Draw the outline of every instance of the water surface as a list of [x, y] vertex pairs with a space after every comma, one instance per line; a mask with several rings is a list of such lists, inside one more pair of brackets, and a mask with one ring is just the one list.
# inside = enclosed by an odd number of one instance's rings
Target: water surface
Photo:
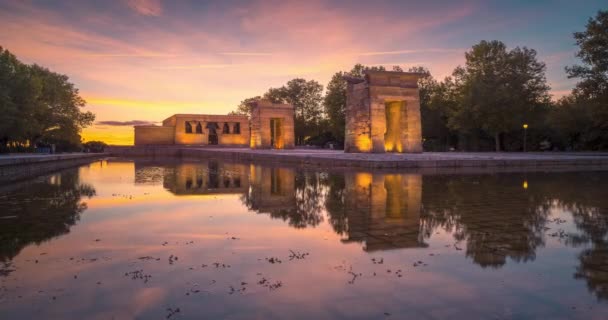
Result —
[[191, 319], [214, 318], [239, 319], [443, 319], [466, 318], [517, 319], [537, 318], [558, 319], [606, 319], [608, 304], [608, 172], [569, 172], [456, 175], [343, 171], [320, 171], [212, 161], [193, 162], [108, 160], [15, 184], [0, 186], [0, 319]]

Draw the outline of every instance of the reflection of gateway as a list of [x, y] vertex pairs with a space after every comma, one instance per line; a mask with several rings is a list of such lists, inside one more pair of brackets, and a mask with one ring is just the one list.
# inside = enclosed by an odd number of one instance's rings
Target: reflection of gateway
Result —
[[346, 189], [345, 198], [345, 211], [348, 222], [348, 237], [345, 241], [365, 242], [365, 251], [382, 250], [396, 248], [422, 247], [427, 245], [423, 243], [420, 231], [420, 219], [422, 179], [421, 175], [387, 174], [355, 173], [346, 175], [345, 180]]
[[250, 168], [250, 175], [251, 187], [248, 201], [250, 209], [263, 213], [271, 213], [283, 210], [290, 211], [295, 209], [295, 196], [294, 192], [295, 186], [295, 176], [293, 170], [285, 168], [272, 168], [252, 165]]

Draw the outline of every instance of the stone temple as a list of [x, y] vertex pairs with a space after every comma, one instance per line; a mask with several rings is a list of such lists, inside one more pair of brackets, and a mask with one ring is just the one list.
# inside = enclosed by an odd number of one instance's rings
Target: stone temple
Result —
[[417, 81], [423, 74], [416, 73], [381, 71], [367, 71], [364, 78], [344, 77], [347, 83], [346, 120], [345, 145], [345, 152], [378, 153], [390, 152], [403, 153], [417, 153], [422, 152], [422, 141], [419, 93]]
[[[417, 153], [422, 152], [421, 120], [418, 81], [422, 74], [416, 73], [380, 71], [367, 71], [362, 78], [344, 76], [347, 84], [345, 117], [346, 121], [344, 151], [351, 153]], [[176, 114], [164, 120], [161, 126], [135, 126], [135, 145], [210, 145], [240, 147], [249, 147], [253, 149], [289, 149], [295, 147], [294, 126], [294, 107], [289, 104], [276, 104], [266, 100], [257, 100], [250, 105], [251, 116], [239, 115]]]
[[251, 119], [244, 115], [215, 115], [193, 114], [176, 114], [164, 120], [161, 126], [148, 125], [134, 127], [134, 142], [136, 146], [153, 145], [198, 145], [242, 147], [250, 147], [256, 149], [285, 149], [294, 147], [294, 107], [288, 104], [275, 104], [265, 100], [260, 100], [251, 104]]

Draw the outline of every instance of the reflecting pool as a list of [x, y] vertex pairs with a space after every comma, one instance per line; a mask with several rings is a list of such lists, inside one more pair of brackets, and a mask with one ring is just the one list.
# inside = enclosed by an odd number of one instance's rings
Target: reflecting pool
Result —
[[212, 161], [189, 162], [109, 159], [27, 181], [0, 186], [0, 319], [449, 319], [472, 318], [499, 319], [606, 319], [608, 314], [608, 171], [471, 174], [430, 174], [360, 171], [329, 171]]

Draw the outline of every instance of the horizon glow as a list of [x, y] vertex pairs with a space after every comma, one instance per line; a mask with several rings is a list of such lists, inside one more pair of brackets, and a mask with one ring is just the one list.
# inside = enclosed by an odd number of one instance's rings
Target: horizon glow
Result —
[[83, 140], [101, 140], [110, 144], [129, 145], [133, 143], [133, 127], [127, 124], [134, 121], [159, 122], [175, 113], [227, 114], [246, 98], [262, 94], [271, 87], [278, 87], [297, 77], [318, 81], [325, 86], [335, 72], [350, 70], [354, 64], [391, 67], [396, 64], [405, 69], [420, 65], [428, 68], [437, 80], [441, 80], [464, 62], [464, 52], [481, 40], [501, 40], [510, 48], [524, 46], [537, 50], [539, 59], [547, 64], [547, 77], [554, 99], [568, 94], [577, 80], [566, 77], [563, 67], [577, 63], [573, 32], [584, 30], [587, 20], [606, 6], [602, 1], [588, 0], [574, 2], [564, 1], [466, 1], [457, 3], [445, 1], [335, 1], [325, 0], [297, 1], [194, 1], [124, 0], [107, 2], [91, 1], [36, 1], [0, 0], [0, 46], [10, 51], [25, 63], [35, 63], [69, 76], [87, 102], [87, 109], [97, 114], [96, 124], [83, 131]]

